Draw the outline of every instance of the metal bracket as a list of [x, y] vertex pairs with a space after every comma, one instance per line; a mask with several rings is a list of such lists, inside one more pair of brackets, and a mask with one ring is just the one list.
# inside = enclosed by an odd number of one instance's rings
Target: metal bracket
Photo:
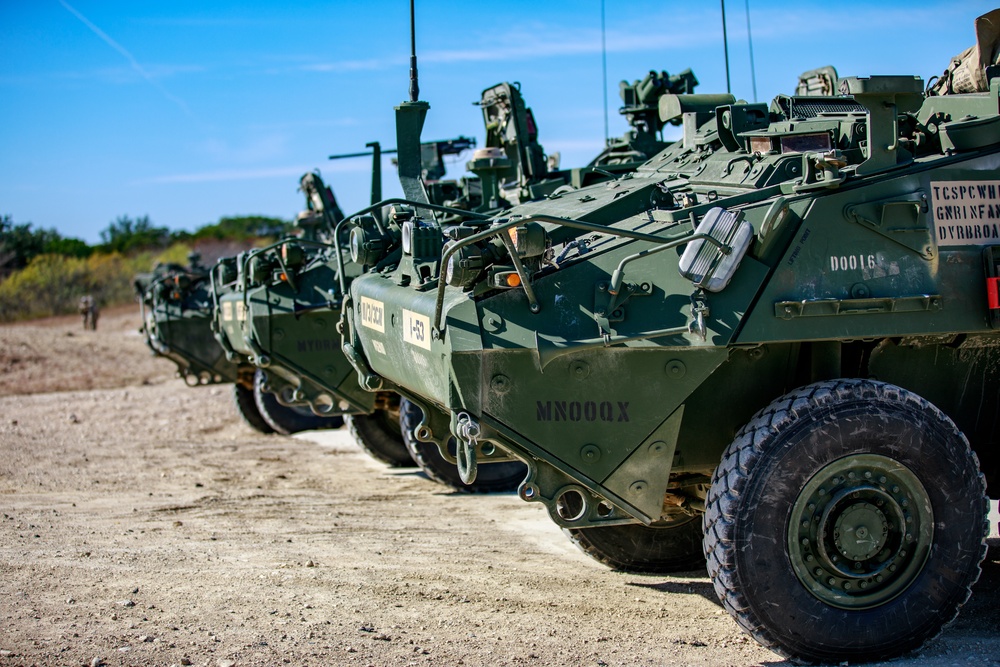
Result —
[[640, 283], [624, 283], [619, 286], [617, 293], [611, 292], [612, 286], [607, 282], [601, 281], [595, 287], [594, 310], [594, 318], [598, 325], [600, 335], [607, 336], [612, 336], [616, 333], [610, 324], [625, 321], [625, 304], [632, 296], [650, 296], [653, 291], [652, 283], [648, 281]]
[[793, 187], [793, 191], [797, 193], [820, 189], [831, 189], [836, 188], [847, 179], [847, 174], [839, 170], [846, 167], [848, 163], [839, 150], [835, 149], [824, 153], [808, 152], [803, 154], [801, 170], [802, 175], [801, 182]]
[[921, 190], [904, 196], [852, 205], [845, 208], [845, 218], [910, 250], [929, 260], [935, 257], [934, 245], [931, 239], [928, 213], [929, 209], [927, 195]]
[[803, 317], [912, 312], [936, 312], [944, 308], [941, 295], [916, 295], [901, 297], [883, 297], [848, 299], [825, 299], [794, 301], [781, 301], [775, 303], [775, 317], [787, 320]]
[[705, 299], [706, 297], [704, 290], [700, 289], [691, 294], [691, 309], [692, 321], [689, 326], [689, 332], [700, 337], [703, 342], [707, 340], [707, 330], [706, 319], [710, 314], [710, 309]]
[[529, 459], [527, 463], [529, 472], [527, 477], [517, 491], [522, 500], [542, 503], [548, 511], [552, 520], [561, 527], [582, 527], [598, 525], [602, 526], [632, 523], [636, 523], [636, 519], [605, 498], [594, 493], [544, 461]]

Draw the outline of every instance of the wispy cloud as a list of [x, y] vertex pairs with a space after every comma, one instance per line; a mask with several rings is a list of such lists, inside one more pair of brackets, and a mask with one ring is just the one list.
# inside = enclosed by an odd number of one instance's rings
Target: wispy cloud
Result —
[[191, 16], [187, 17], [149, 17], [137, 19], [135, 23], [159, 27], [199, 28], [203, 27], [215, 29], [222, 28], [265, 28], [273, 26], [274, 19], [252, 18], [244, 16], [238, 17], [229, 16], [225, 17]]
[[292, 166], [290, 167], [280, 167], [249, 169], [223, 170], [182, 174], [165, 175], [134, 181], [136, 185], [159, 184], [183, 184], [256, 180], [301, 175], [310, 169], [304, 166]]
[[313, 128], [333, 128], [356, 127], [364, 124], [359, 118], [344, 117], [346, 118], [318, 119], [302, 119], [283, 122], [259, 123], [251, 123], [245, 126], [247, 130], [254, 131], [286, 131]]
[[[492, 61], [519, 61], [550, 57], [597, 55], [602, 51], [600, 30], [537, 22], [504, 31], [481, 34], [468, 33], [468, 43], [450, 40], [456, 47], [430, 50], [418, 48], [418, 60], [424, 63], [462, 63]], [[672, 5], [658, 15], [646, 16], [641, 24], [628, 25], [609, 30], [606, 35], [606, 48], [609, 53], [631, 53], [655, 50], [679, 51], [721, 43], [721, 24], [717, 21], [706, 21], [705, 10], [681, 10]], [[786, 7], [753, 9], [752, 18], [755, 41], [794, 39], [800, 41], [826, 35], [842, 21], [842, 11], [824, 10], [809, 6], [795, 12]], [[939, 20], [943, 10], [950, 15], [966, 16], [967, 9], [937, 3], [933, 8], [858, 6], [854, 14], [858, 25], [890, 25], [898, 30]], [[397, 67], [407, 59], [403, 54], [390, 57], [319, 62], [296, 65], [292, 69], [315, 72], [371, 71]], [[746, 41], [745, 14], [735, 10], [727, 19], [730, 41]], [[663, 29], [649, 30], [652, 25]]]
[[[418, 51], [419, 62], [438, 64], [533, 60], [544, 57], [574, 56], [599, 54], [602, 48], [599, 31], [561, 31], [551, 26], [540, 26], [536, 29], [514, 31], [475, 40], [476, 47], [458, 48]], [[679, 49], [701, 44], [707, 40], [716, 38], [718, 30], [703, 27], [684, 31], [640, 35], [633, 32], [610, 32], [607, 37], [608, 52], [634, 52], [652, 49]], [[300, 65], [294, 68], [301, 71], [330, 73], [335, 72], [372, 71], [398, 67], [407, 60], [403, 55], [393, 57], [311, 63]]]
[[[316, 169], [315, 165], [299, 165], [295, 166], [268, 167], [241, 169], [228, 169], [200, 172], [157, 176], [133, 181], [132, 185], [169, 184], [191, 184], [221, 182], [233, 182], [279, 178], [296, 177]], [[321, 171], [326, 172], [370, 172], [370, 161], [343, 160], [331, 162], [322, 166]]]
[[322, 72], [320, 73], [336, 72], [369, 71], [383, 69], [402, 60], [400, 59], [367, 59], [365, 60], [350, 60], [333, 62], [305, 64], [298, 67], [301, 71]]
[[[118, 84], [131, 83], [135, 81], [135, 70], [131, 67], [107, 67], [84, 71], [68, 71], [49, 74], [50, 78], [66, 81], [96, 80], [112, 84]], [[155, 79], [162, 79], [181, 74], [199, 73], [206, 71], [205, 67], [197, 65], [153, 65], [146, 68], [147, 74]]]
[[253, 134], [245, 140], [237, 141], [225, 140], [213, 137], [201, 142], [198, 147], [201, 152], [206, 155], [216, 164], [258, 164], [274, 161], [287, 155], [288, 135], [280, 133]]
[[154, 77], [152, 73], [142, 66], [131, 53], [64, 0], [59, 0], [60, 4], [80, 21], [98, 37], [124, 57], [129, 63], [132, 69], [164, 95], [169, 100], [178, 106], [188, 117], [195, 118], [193, 113], [185, 102], [171, 93]]

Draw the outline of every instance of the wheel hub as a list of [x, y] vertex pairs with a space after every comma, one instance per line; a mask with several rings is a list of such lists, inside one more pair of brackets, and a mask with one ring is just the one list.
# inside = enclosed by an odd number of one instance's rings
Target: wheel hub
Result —
[[885, 543], [889, 535], [888, 522], [887, 517], [874, 505], [867, 503], [856, 503], [841, 514], [836, 520], [834, 527], [834, 544], [842, 556], [850, 561], [866, 560], [875, 555]]
[[842, 458], [825, 466], [805, 484], [792, 507], [788, 535], [789, 556], [799, 581], [818, 599], [833, 606], [851, 609], [869, 608], [886, 602], [905, 590], [919, 572], [929, 553], [933, 535], [933, 518], [926, 490], [913, 473], [893, 459], [879, 455], [859, 454]]

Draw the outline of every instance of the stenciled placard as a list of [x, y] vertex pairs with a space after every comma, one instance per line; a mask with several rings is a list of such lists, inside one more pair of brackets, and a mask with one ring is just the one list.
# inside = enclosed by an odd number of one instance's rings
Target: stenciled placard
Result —
[[940, 181], [931, 183], [931, 206], [938, 246], [985, 245], [1000, 243], [1000, 180], [984, 181]]

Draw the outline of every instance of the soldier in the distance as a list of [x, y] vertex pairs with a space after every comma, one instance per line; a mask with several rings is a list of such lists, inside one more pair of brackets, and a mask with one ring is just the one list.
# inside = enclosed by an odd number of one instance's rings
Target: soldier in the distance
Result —
[[96, 300], [93, 296], [88, 294], [80, 298], [78, 307], [83, 319], [83, 326], [84, 330], [96, 330], [99, 313], [99, 309]]

